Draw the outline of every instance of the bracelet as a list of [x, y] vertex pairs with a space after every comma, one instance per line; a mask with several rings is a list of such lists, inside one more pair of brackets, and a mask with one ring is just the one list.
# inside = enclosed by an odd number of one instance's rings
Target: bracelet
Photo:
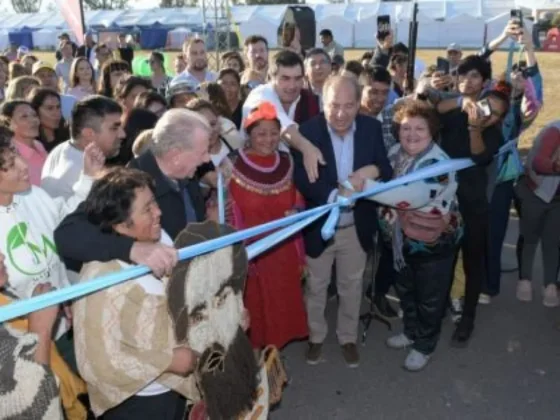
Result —
[[481, 126], [471, 125], [469, 123], [468, 130], [471, 131], [479, 131], [483, 128]]

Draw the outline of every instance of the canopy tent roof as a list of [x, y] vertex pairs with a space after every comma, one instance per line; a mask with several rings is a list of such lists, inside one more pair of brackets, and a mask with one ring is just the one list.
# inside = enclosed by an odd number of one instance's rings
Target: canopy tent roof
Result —
[[[150, 11], [150, 12], [138, 17], [134, 25], [140, 27], [148, 27], [157, 24], [168, 26], [188, 25], [201, 24], [203, 19], [202, 12], [200, 8], [158, 8]], [[117, 19], [117, 24], [122, 25], [122, 23]]]
[[[417, 0], [419, 7], [420, 32], [419, 37], [419, 46], [437, 48], [450, 42], [449, 37], [466, 47], [476, 44], [485, 22], [489, 22], [488, 38], [492, 37], [508, 19], [510, 8], [521, 7], [525, 10], [560, 10], [560, 0]], [[397, 40], [406, 42], [409, 22], [412, 15], [413, 2], [372, 0], [346, 4], [335, 3], [309, 5], [315, 12], [317, 34], [322, 29], [331, 29], [337, 41], [347, 47], [369, 48], [373, 47], [378, 15], [391, 15], [391, 21]], [[108, 28], [114, 31], [132, 29], [141, 31], [151, 28], [170, 29], [184, 27], [196, 32], [201, 31], [205, 20], [201, 8], [153, 8], [149, 9], [86, 11], [85, 17], [87, 28], [102, 32]], [[272, 47], [276, 46], [278, 29], [283, 21], [289, 5], [252, 6], [238, 5], [231, 8], [231, 20], [238, 25], [240, 34], [244, 37], [254, 34], [266, 36]], [[0, 22], [0, 28], [13, 33], [24, 27], [34, 31], [41, 29], [51, 29], [70, 32], [60, 11], [31, 14], [20, 14], [4, 15]], [[215, 25], [214, 18], [206, 22], [209, 28]], [[226, 16], [221, 17], [218, 25], [226, 24]], [[205, 16], [213, 16], [215, 11], [208, 9]], [[218, 14], [223, 15], [224, 11], [220, 10]]]
[[26, 14], [5, 15], [3, 19], [0, 20], [0, 28], [5, 29], [11, 29], [19, 27], [24, 26], [24, 22], [29, 19], [34, 15], [26, 12]]
[[251, 6], [231, 6], [231, 15], [233, 22], [238, 24], [242, 23], [247, 22], [254, 16], [256, 12], [261, 6], [249, 5]]
[[110, 27], [116, 25], [117, 20], [126, 12], [122, 10], [99, 10], [97, 11], [90, 11], [86, 12], [86, 22], [89, 27]]
[[518, 5], [525, 8], [533, 10], [560, 10], [560, 0], [517, 0]]

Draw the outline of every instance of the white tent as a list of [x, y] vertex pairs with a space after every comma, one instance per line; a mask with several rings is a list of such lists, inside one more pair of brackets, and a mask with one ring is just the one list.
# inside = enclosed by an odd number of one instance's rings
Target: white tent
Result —
[[42, 50], [55, 49], [59, 42], [58, 37], [59, 31], [55, 29], [48, 28], [44, 28], [33, 32], [32, 35], [33, 44], [34, 48]]
[[92, 27], [103, 27], [107, 28], [113, 25], [118, 19], [125, 12], [121, 10], [101, 10], [89, 16], [88, 17], [86, 13], [87, 22], [87, 26]]
[[351, 48], [354, 44], [354, 22], [357, 20], [359, 9], [356, 5], [334, 4], [325, 5], [321, 4], [314, 7], [316, 22], [316, 35], [317, 45], [320, 46], [320, 38], [319, 33], [324, 29], [328, 29], [332, 31], [334, 39], [345, 48]]
[[45, 27], [45, 25], [51, 17], [52, 13], [47, 12], [45, 13], [37, 13], [32, 15], [28, 18], [23, 21], [23, 26], [33, 29], [37, 28], [41, 28]]
[[260, 35], [267, 39], [270, 48], [278, 48], [278, 31], [280, 23], [276, 24], [271, 22], [265, 18], [256, 15], [249, 21], [241, 22], [239, 25], [239, 32], [242, 38], [239, 43], [241, 43], [248, 37], [252, 35]]
[[11, 29], [20, 28], [24, 26], [26, 20], [33, 16], [27, 12], [26, 14], [19, 14], [7, 15], [3, 17], [0, 21], [0, 28], [7, 29]]
[[[420, 12], [419, 11], [417, 18], [418, 24], [419, 26], [417, 38], [417, 46], [420, 48], [433, 48], [439, 46], [441, 42], [440, 39], [442, 36], [442, 22], [431, 17], [427, 16]], [[402, 25], [399, 25], [398, 41], [408, 44], [408, 22], [402, 22]]]
[[183, 27], [179, 27], [168, 32], [168, 36], [167, 43], [166, 47], [172, 49], [181, 49], [184, 42], [192, 33], [190, 29]]
[[[492, 18], [486, 21], [487, 41], [497, 38], [503, 31], [506, 25], [510, 19], [510, 12], [508, 11]], [[532, 34], [533, 22], [529, 20], [524, 18], [523, 23], [526, 30]], [[502, 44], [502, 48], [509, 48], [509, 43], [505, 42], [507, 43]]]
[[449, 18], [440, 23], [440, 32], [441, 36], [439, 44], [437, 46], [444, 49], [451, 42], [457, 43], [464, 48], [480, 48], [483, 44], [485, 23], [482, 18], [478, 18], [465, 14], [461, 14]]
[[115, 23], [119, 26], [124, 27], [131, 27], [136, 26], [139, 21], [145, 16], [153, 12], [153, 9], [138, 9], [136, 10], [127, 10], [116, 19], [114, 23]]
[[234, 21], [239, 24], [239, 32], [242, 38], [241, 42], [250, 35], [261, 35], [267, 39], [270, 48], [274, 48], [278, 47], [278, 33], [286, 12], [288, 6], [284, 5], [274, 5], [270, 6], [259, 6], [246, 12], [240, 12], [239, 9], [234, 13], [232, 13]]
[[377, 17], [381, 15], [387, 15], [391, 16], [391, 23], [393, 28], [395, 26], [396, 22], [392, 14], [391, 5], [377, 1], [367, 6], [360, 6], [358, 12], [356, 21], [354, 23], [354, 47], [359, 48], [370, 48], [376, 43], [375, 38], [377, 31]]

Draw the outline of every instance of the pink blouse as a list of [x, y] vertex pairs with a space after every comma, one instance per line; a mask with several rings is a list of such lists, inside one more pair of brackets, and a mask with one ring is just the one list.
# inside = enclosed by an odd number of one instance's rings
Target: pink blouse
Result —
[[33, 148], [21, 142], [13, 140], [13, 142], [18, 152], [28, 165], [31, 184], [39, 187], [41, 183], [41, 173], [48, 154], [43, 145], [38, 141], [34, 141]]

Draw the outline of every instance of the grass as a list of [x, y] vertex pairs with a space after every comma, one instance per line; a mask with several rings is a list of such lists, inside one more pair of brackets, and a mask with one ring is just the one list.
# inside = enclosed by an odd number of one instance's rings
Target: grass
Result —
[[[545, 104], [541, 110], [537, 118], [529, 128], [523, 134], [520, 140], [520, 147], [523, 149], [530, 148], [536, 135], [545, 125], [558, 118], [558, 112], [554, 110], [554, 103], [560, 104], [560, 73], [558, 69], [560, 65], [560, 54], [554, 53], [542, 53], [536, 53], [543, 79]], [[416, 55], [427, 64], [435, 64], [437, 56], [445, 56], [444, 50], [419, 50]], [[493, 68], [496, 74], [506, 67], [507, 53], [500, 51], [492, 54]], [[345, 57], [347, 60], [354, 59], [359, 59], [366, 50], [346, 50]], [[54, 52], [36, 52], [38, 58], [53, 64], [55, 60], [54, 56]], [[170, 55], [174, 56], [177, 52], [171, 52]], [[148, 52], [142, 52], [142, 54], [148, 54]]]

